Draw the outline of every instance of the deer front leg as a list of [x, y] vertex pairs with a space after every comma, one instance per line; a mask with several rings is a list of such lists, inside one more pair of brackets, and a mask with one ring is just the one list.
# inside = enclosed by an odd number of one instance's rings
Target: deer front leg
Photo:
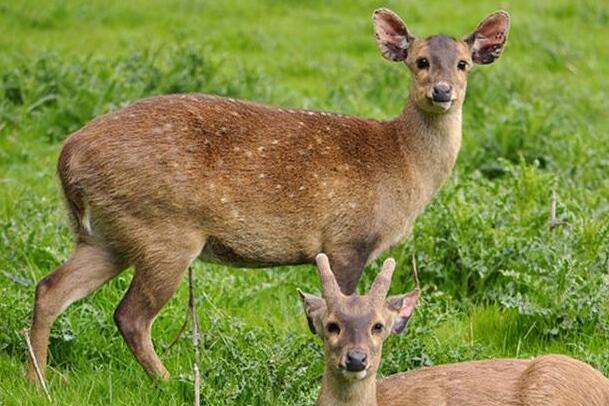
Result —
[[364, 268], [368, 260], [373, 248], [370, 244], [360, 244], [355, 246], [333, 250], [327, 253], [338, 284], [342, 292], [346, 295], [350, 295], [354, 293]]

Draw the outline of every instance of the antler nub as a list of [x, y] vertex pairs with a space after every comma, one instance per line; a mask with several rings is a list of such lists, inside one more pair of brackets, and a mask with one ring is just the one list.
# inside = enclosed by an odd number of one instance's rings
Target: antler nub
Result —
[[396, 263], [393, 258], [388, 258], [384, 263], [382, 269], [376, 277], [370, 290], [368, 294], [379, 300], [384, 300], [389, 290], [391, 283], [393, 273], [395, 269]]
[[341, 293], [340, 289], [333, 273], [330, 267], [329, 260], [325, 254], [321, 253], [316, 256], [316, 261], [321, 281], [322, 289], [322, 295], [326, 302], [330, 302], [337, 298]]

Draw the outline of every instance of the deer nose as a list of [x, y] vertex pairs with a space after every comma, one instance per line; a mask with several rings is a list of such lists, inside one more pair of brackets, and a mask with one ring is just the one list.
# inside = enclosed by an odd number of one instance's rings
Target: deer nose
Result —
[[367, 355], [360, 351], [349, 351], [347, 354], [346, 361], [345, 365], [347, 370], [351, 372], [357, 372], [361, 371], [365, 369], [367, 365]]
[[432, 100], [438, 102], [446, 102], [451, 101], [452, 91], [452, 87], [448, 84], [444, 82], [440, 82], [433, 86], [432, 93]]

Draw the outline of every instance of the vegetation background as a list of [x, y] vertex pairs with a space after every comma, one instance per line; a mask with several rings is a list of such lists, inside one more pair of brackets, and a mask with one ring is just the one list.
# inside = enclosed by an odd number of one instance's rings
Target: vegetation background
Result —
[[[381, 373], [385, 375], [426, 365], [496, 357], [529, 357], [550, 352], [570, 354], [609, 374], [608, 270], [609, 266], [609, 68], [609, 3], [594, 0], [418, 1], [271, 1], [206, 1], [172, 0], [91, 1], [27, 0], [0, 3], [0, 404], [43, 404], [46, 398], [24, 382], [25, 343], [20, 331], [28, 326], [35, 282], [67, 259], [72, 243], [54, 169], [63, 138], [94, 117], [149, 95], [182, 92], [205, 92], [287, 106], [325, 110], [384, 119], [398, 114], [406, 97], [409, 79], [402, 65], [388, 63], [379, 56], [372, 33], [371, 14], [376, 7], [387, 6], [401, 14], [414, 33], [425, 36], [439, 32], [460, 36], [470, 32], [485, 15], [501, 7], [513, 15], [509, 46], [497, 64], [473, 69], [465, 107], [463, 147], [453, 177], [418, 221], [412, 238], [390, 252], [400, 263], [391, 292], [404, 292], [411, 288], [409, 258], [416, 251], [424, 295], [407, 335], [388, 339]], [[317, 292], [320, 286], [312, 266], [251, 270], [196, 264], [197, 292], [204, 342], [202, 373], [204, 404], [276, 405], [310, 405], [316, 397], [323, 366], [321, 342], [308, 331], [295, 288]], [[129, 270], [90, 297], [69, 308], [56, 323], [52, 333], [49, 382], [54, 405], [192, 403], [192, 349], [187, 333], [163, 359], [174, 378], [166, 385], [150, 382], [129, 352], [112, 321], [113, 310], [132, 278]], [[187, 287], [185, 282], [154, 324], [154, 340], [161, 353], [180, 328], [186, 309]], [[547, 227], [552, 191], [556, 191], [558, 228]], [[382, 259], [367, 268], [359, 289], [367, 289]]]

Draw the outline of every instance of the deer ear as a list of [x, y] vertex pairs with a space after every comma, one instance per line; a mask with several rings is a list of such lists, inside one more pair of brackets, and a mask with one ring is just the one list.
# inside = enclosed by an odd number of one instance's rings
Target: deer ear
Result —
[[397, 14], [387, 9], [382, 8], [374, 11], [373, 17], [374, 25], [375, 35], [380, 52], [385, 58], [391, 61], [402, 61], [406, 59], [408, 50], [414, 38], [410, 33], [404, 23]]
[[324, 311], [326, 307], [326, 303], [324, 299], [320, 297], [303, 292], [299, 288], [298, 290], [305, 312], [309, 328], [313, 334], [317, 334], [316, 320]]
[[472, 60], [478, 64], [489, 64], [495, 61], [501, 55], [506, 43], [508, 35], [510, 23], [509, 14], [504, 11], [499, 11], [492, 14], [482, 21], [473, 33], [467, 36], [464, 40], [469, 46], [472, 53]]
[[418, 288], [407, 294], [392, 296], [387, 299], [387, 305], [392, 312], [395, 312], [395, 317], [391, 331], [394, 334], [400, 334], [405, 328], [413, 313], [421, 291]]

